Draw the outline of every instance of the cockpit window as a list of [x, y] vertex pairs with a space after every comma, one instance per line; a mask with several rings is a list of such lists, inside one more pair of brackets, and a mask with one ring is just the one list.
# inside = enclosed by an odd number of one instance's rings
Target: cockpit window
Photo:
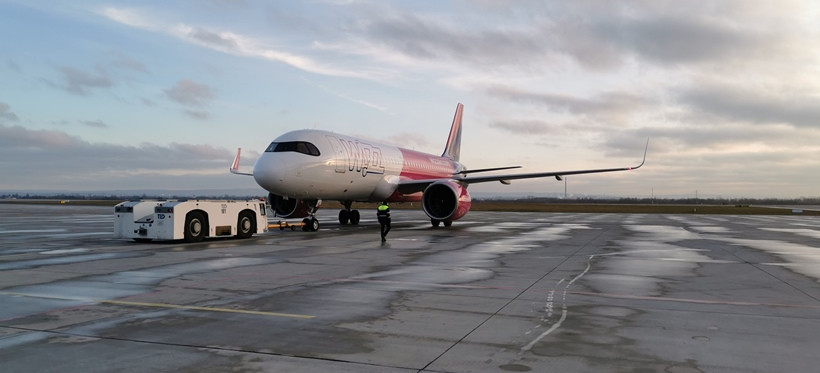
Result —
[[320, 153], [317, 147], [313, 144], [309, 142], [297, 141], [290, 142], [272, 142], [265, 152], [296, 152], [308, 155], [315, 156], [319, 156]]

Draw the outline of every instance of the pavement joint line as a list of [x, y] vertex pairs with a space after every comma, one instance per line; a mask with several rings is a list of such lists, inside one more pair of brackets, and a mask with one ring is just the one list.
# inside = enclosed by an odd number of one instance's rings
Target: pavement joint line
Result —
[[316, 317], [311, 315], [282, 313], [275, 312], [248, 310], [211, 307], [183, 305], [161, 303], [141, 302], [118, 300], [109, 300], [78, 297], [61, 296], [41, 294], [31, 294], [11, 292], [0, 292], [0, 295], [62, 300], [73, 300], [93, 303], [121, 305], [176, 309], [182, 309], [212, 312], [234, 313], [245, 314], [280, 317], [304, 319], [312, 319]]

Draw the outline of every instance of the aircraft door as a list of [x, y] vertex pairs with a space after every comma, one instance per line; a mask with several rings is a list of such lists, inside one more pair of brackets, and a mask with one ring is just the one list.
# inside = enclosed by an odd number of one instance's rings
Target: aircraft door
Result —
[[348, 166], [349, 160], [346, 152], [342, 144], [340, 139], [328, 135], [327, 138], [333, 150], [333, 158], [335, 166], [335, 173], [345, 173]]

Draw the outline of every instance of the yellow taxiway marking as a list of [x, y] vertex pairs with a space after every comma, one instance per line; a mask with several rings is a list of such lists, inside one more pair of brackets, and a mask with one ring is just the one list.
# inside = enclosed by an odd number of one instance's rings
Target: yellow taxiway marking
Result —
[[63, 300], [72, 300], [96, 303], [132, 306], [195, 310], [199, 311], [216, 312], [235, 313], [268, 316], [307, 319], [312, 319], [316, 316], [298, 314], [281, 313], [238, 309], [199, 306], [182, 305], [162, 303], [141, 302], [118, 300], [106, 300], [87, 298], [52, 295], [40, 294], [31, 294], [8, 292], [0, 292], [1, 295]]

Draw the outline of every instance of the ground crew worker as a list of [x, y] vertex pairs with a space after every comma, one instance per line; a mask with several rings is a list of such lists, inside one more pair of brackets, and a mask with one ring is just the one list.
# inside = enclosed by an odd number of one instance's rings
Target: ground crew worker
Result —
[[391, 228], [390, 208], [386, 202], [381, 202], [377, 209], [377, 217], [381, 227], [381, 239], [383, 243], [386, 242], [386, 236]]

